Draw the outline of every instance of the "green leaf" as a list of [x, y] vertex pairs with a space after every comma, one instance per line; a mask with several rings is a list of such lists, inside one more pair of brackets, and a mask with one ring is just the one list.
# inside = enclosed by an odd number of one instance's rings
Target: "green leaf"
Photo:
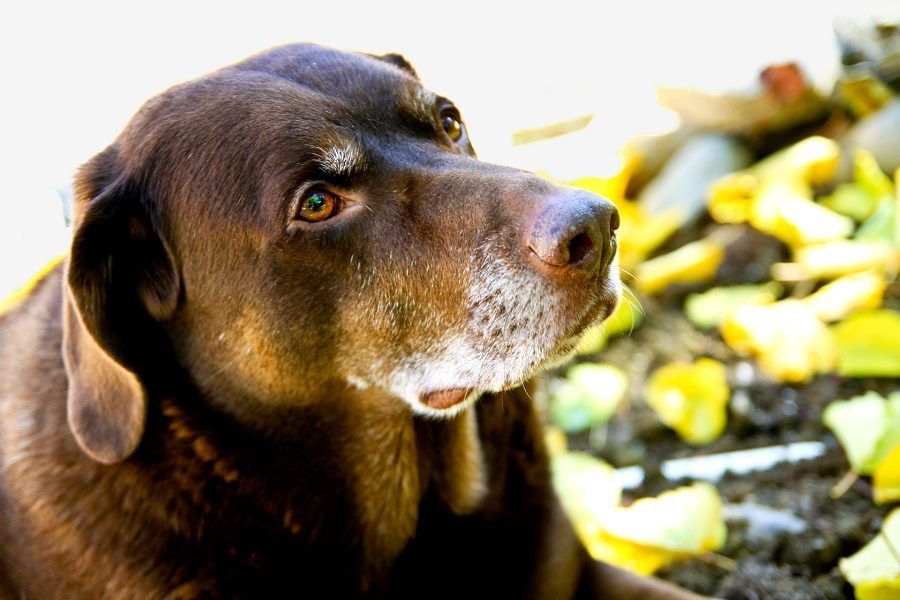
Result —
[[875, 392], [871, 392], [843, 401], [837, 401], [830, 404], [823, 413], [823, 421], [833, 431], [843, 447], [854, 472], [863, 475], [870, 475], [895, 445], [900, 444], [900, 392], [893, 393], [886, 399]]
[[879, 198], [871, 195], [867, 188], [858, 183], [844, 183], [837, 186], [831, 195], [820, 200], [821, 204], [838, 213], [852, 218], [857, 221], [863, 221], [871, 215], [877, 206]]
[[762, 285], [738, 285], [714, 288], [702, 293], [693, 293], [686, 298], [684, 309], [689, 320], [698, 328], [707, 329], [719, 326], [726, 316], [739, 306], [768, 304], [775, 301], [782, 294], [782, 286], [774, 282], [770, 282]]
[[854, 587], [857, 600], [890, 600], [900, 598], [900, 561], [897, 554], [900, 549], [900, 509], [896, 509], [885, 519], [880, 533], [864, 547], [855, 554], [839, 561], [839, 568], [843, 575]]
[[605, 423], [610, 419], [624, 396], [627, 386], [627, 378], [623, 372], [612, 365], [584, 363], [570, 368], [565, 381], [552, 397], [550, 405], [550, 417], [552, 422], [569, 433], [578, 433]]

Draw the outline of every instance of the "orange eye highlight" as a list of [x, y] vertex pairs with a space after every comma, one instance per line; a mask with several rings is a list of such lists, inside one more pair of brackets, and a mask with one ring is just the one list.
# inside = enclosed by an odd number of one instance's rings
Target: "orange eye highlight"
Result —
[[340, 198], [334, 194], [321, 190], [311, 190], [305, 194], [301, 201], [297, 216], [301, 220], [309, 222], [321, 222], [337, 214], [340, 207]]

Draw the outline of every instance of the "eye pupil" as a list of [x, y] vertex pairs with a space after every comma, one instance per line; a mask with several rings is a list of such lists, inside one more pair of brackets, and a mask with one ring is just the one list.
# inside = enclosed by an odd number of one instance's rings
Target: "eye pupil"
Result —
[[325, 207], [326, 201], [324, 194], [320, 193], [314, 193], [306, 200], [305, 205], [310, 211], [319, 212]]
[[300, 203], [298, 218], [305, 221], [312, 222], [323, 221], [333, 216], [338, 212], [339, 204], [338, 197], [328, 192], [322, 191], [313, 191], [307, 193]]
[[462, 132], [462, 126], [458, 119], [451, 115], [444, 115], [441, 121], [443, 129], [454, 142], [460, 139]]

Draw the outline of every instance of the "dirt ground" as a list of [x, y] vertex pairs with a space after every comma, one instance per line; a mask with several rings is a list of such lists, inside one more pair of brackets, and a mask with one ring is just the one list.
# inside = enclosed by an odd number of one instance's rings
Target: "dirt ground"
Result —
[[[570, 447], [589, 451], [618, 467], [641, 465], [647, 474], [642, 485], [626, 492], [626, 502], [688, 483], [667, 480], [658, 472], [661, 462], [670, 459], [805, 441], [824, 442], [827, 452], [818, 458], [742, 475], [728, 474], [716, 484], [726, 505], [727, 543], [720, 552], [671, 566], [657, 575], [698, 592], [735, 600], [810, 600], [853, 598], [853, 591], [837, 569], [838, 558], [854, 553], [875, 535], [890, 508], [875, 505], [867, 482], [859, 479], [835, 500], [831, 491], [847, 474], [850, 468], [836, 439], [822, 423], [822, 411], [832, 400], [852, 397], [869, 389], [884, 393], [900, 388], [896, 380], [852, 379], [821, 375], [806, 385], [787, 386], [763, 376], [751, 359], [736, 357], [716, 332], [699, 332], [685, 317], [681, 307], [688, 289], [681, 288], [654, 299], [642, 299], [646, 320], [630, 335], [614, 339], [593, 359], [611, 363], [624, 370], [631, 381], [628, 402], [603, 429], [569, 439]], [[726, 433], [711, 445], [698, 448], [686, 444], [662, 424], [640, 397], [644, 381], [655, 368], [670, 361], [710, 356], [728, 364], [732, 396]], [[719, 274], [718, 283], [756, 280], [748, 270], [768, 253], [774, 260], [782, 251], [775, 242], [747, 230], [745, 239]], [[742, 255], [753, 255], [754, 261], [741, 261]]]

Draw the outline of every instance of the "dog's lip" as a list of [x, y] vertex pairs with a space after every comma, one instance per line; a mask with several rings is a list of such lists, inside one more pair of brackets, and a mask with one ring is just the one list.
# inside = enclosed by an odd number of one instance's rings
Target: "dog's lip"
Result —
[[464, 401], [472, 393], [472, 388], [452, 388], [448, 389], [438, 390], [422, 394], [420, 398], [422, 403], [434, 409], [445, 409], [450, 408]]

